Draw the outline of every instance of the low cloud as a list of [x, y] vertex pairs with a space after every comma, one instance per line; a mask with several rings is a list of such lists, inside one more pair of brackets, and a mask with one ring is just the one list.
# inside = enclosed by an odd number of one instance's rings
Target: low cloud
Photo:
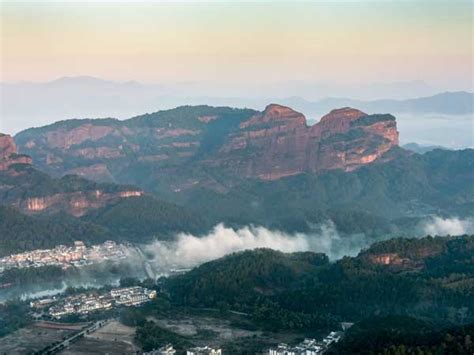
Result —
[[332, 260], [336, 260], [346, 256], [354, 256], [358, 254], [360, 250], [369, 246], [373, 241], [363, 233], [356, 233], [348, 235], [342, 235], [338, 232], [334, 223], [330, 219], [324, 223], [314, 226], [313, 227], [313, 233], [303, 235], [308, 241], [310, 245], [310, 250], [316, 252], [325, 253]]
[[238, 229], [226, 227], [222, 224], [217, 225], [208, 235], [200, 237], [189, 234], [178, 234], [174, 242], [166, 242], [158, 241], [141, 247], [153, 269], [163, 271], [173, 268], [185, 268], [195, 266], [208, 261], [213, 260], [234, 252], [259, 248], [269, 248], [285, 252], [310, 251], [325, 253], [333, 260], [348, 255], [354, 255], [370, 243], [363, 234], [359, 234], [341, 237], [331, 220], [321, 225], [313, 226], [313, 232], [306, 234], [299, 233], [289, 234], [279, 231], [270, 230], [266, 228], [249, 226]]
[[468, 219], [460, 219], [456, 217], [448, 218], [444, 218], [436, 216], [431, 218], [427, 221], [423, 223], [423, 230], [425, 234], [442, 236], [451, 235], [455, 236], [456, 235], [470, 234], [474, 233], [474, 221], [472, 218]]
[[175, 242], [155, 242], [149, 245], [142, 247], [146, 255], [153, 255], [153, 260], [159, 263], [157, 264], [179, 267], [188, 267], [197, 265], [212, 260], [216, 259], [228, 254], [239, 251], [260, 248], [269, 248], [285, 252], [308, 251], [310, 247], [307, 239], [302, 235], [290, 235], [277, 231], [272, 231], [262, 227], [254, 227], [250, 226], [241, 228], [236, 230], [219, 224], [207, 235], [200, 237], [189, 234], [182, 233], [177, 235]]

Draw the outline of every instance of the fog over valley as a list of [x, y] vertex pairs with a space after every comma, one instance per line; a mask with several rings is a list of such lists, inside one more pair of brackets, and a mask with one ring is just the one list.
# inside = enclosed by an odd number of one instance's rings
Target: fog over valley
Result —
[[[340, 233], [330, 219], [323, 224], [312, 225], [312, 233], [288, 233], [257, 226], [248, 226], [240, 228], [231, 228], [221, 224], [216, 225], [208, 234], [196, 236], [188, 233], [177, 233], [171, 241], [155, 241], [145, 244], [130, 245], [127, 249], [127, 258], [118, 260], [112, 260], [104, 263], [68, 269], [61, 278], [39, 284], [33, 282], [26, 285], [14, 285], [0, 290], [0, 298], [2, 302], [19, 297], [23, 299], [37, 298], [62, 293], [68, 288], [99, 288], [105, 285], [117, 286], [122, 278], [135, 277], [143, 280], [147, 278], [158, 279], [163, 276], [174, 275], [229, 254], [259, 248], [267, 248], [287, 253], [307, 251], [326, 254], [333, 263], [345, 256], [356, 256], [361, 250], [370, 246], [375, 241], [362, 233], [351, 234]], [[423, 237], [427, 235], [436, 236], [474, 234], [474, 218], [446, 218], [434, 216], [424, 218], [418, 223], [411, 236]], [[377, 240], [386, 240], [393, 236], [378, 236]]]

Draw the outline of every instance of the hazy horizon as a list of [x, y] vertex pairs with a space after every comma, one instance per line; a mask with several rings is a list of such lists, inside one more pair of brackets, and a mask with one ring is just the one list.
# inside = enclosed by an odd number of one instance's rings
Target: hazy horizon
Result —
[[442, 90], [472, 90], [472, 1], [445, 2], [441, 1], [383, 2], [364, 1], [352, 2], [330, 1], [314, 3], [274, 2], [261, 1], [241, 3], [196, 1], [179, 3], [156, 1], [133, 3], [117, 1], [77, 3], [69, 1], [37, 2], [4, 1], [1, 5], [1, 30], [2, 54], [1, 81], [50, 81], [61, 77], [86, 75], [120, 82], [134, 80], [145, 83], [207, 82], [258, 85], [277, 82], [300, 81], [354, 86], [372, 82], [383, 83], [423, 81]]

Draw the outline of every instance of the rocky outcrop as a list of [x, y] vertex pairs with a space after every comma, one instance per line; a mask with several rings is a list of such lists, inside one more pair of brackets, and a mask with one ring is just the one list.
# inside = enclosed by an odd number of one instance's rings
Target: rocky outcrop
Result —
[[87, 140], [92, 141], [97, 141], [106, 136], [115, 132], [114, 127], [98, 125], [85, 124], [78, 127], [69, 130], [65, 129], [61, 129], [52, 131], [46, 133], [46, 140], [49, 146], [60, 149], [67, 149], [74, 145], [77, 145]]
[[[140, 116], [126, 121], [110, 120], [83, 120], [65, 121], [46, 127], [28, 130], [17, 135], [16, 139], [21, 151], [32, 155], [36, 163], [44, 170], [59, 176], [72, 173], [100, 181], [119, 181], [153, 189], [158, 178], [165, 182], [168, 191], [179, 191], [199, 186], [213, 186], [220, 191], [237, 179], [248, 178], [272, 180], [303, 173], [317, 173], [337, 169], [351, 171], [370, 163], [390, 158], [384, 154], [398, 145], [398, 134], [394, 117], [390, 115], [369, 115], [356, 109], [348, 108], [333, 110], [313, 126], [308, 126], [304, 116], [288, 107], [271, 103], [263, 112], [244, 109], [218, 108], [205, 106], [187, 107]], [[215, 173], [226, 178], [216, 178]]]
[[16, 145], [12, 137], [8, 135], [0, 133], [0, 171], [5, 171], [9, 169], [11, 165], [18, 164], [32, 164], [32, 159], [28, 155], [17, 154], [17, 150]]
[[119, 201], [121, 199], [140, 196], [144, 194], [142, 190], [129, 186], [125, 186], [92, 182], [76, 176], [67, 176], [61, 179], [54, 179], [45, 174], [38, 171], [31, 166], [23, 167], [16, 165], [5, 171], [0, 171], [0, 205], [6, 205], [13, 206], [22, 212], [27, 214], [50, 213], [64, 212], [79, 217], [91, 211]]
[[[99, 184], [77, 177], [72, 176], [61, 179], [54, 179], [36, 170], [32, 165], [32, 160], [28, 155], [17, 154], [17, 148], [12, 137], [4, 134], [0, 134], [0, 204], [14, 206], [23, 212], [30, 214], [50, 212], [65, 212], [77, 216], [81, 216], [91, 210], [96, 209], [124, 198], [144, 195], [142, 190], [125, 186], [118, 186], [110, 184]], [[89, 167], [88, 173], [105, 174], [104, 168], [99, 165]]]
[[408, 262], [409, 260], [405, 258], [401, 258], [397, 253], [385, 253], [381, 254], [369, 255], [369, 259], [371, 263], [381, 265], [401, 265], [404, 263]]
[[368, 115], [358, 110], [347, 108], [334, 110], [322, 118], [320, 122], [312, 126], [307, 126], [305, 116], [287, 107], [271, 104], [262, 112], [241, 123], [239, 131], [232, 134], [229, 140], [221, 149], [216, 159], [207, 161], [211, 166], [220, 166], [247, 177], [255, 177], [266, 180], [273, 180], [306, 172], [315, 173], [336, 169], [350, 171], [379, 159], [389, 150], [398, 144], [398, 134], [394, 117], [390, 115]]
[[39, 197], [32, 197], [24, 199], [19, 199], [10, 204], [23, 212], [29, 214], [49, 212], [65, 212], [77, 217], [81, 216], [92, 210], [100, 208], [112, 203], [114, 203], [123, 198], [139, 196], [143, 196], [143, 192], [139, 190], [133, 190], [121, 191], [116, 193], [106, 192], [99, 190], [93, 191], [86, 191], [68, 192], [60, 193]]
[[0, 159], [2, 159], [6, 158], [12, 154], [16, 153], [16, 146], [12, 137], [8, 135], [1, 133], [0, 134]]

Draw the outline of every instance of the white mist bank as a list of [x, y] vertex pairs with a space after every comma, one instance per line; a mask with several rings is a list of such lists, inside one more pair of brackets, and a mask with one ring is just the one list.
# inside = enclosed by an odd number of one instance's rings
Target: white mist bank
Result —
[[[154, 269], [163, 271], [173, 268], [189, 268], [224, 256], [231, 253], [259, 248], [268, 248], [284, 252], [310, 251], [327, 254], [331, 261], [337, 260], [345, 256], [355, 256], [363, 249], [369, 247], [374, 241], [387, 239], [389, 236], [381, 236], [375, 240], [362, 233], [341, 235], [332, 221], [329, 220], [322, 224], [312, 226], [312, 233], [287, 233], [262, 227], [248, 226], [237, 229], [227, 227], [222, 224], [215, 226], [211, 232], [204, 236], [196, 236], [191, 234], [181, 233], [176, 235], [175, 241], [169, 242], [156, 241], [141, 247], [149, 259], [149, 263]], [[474, 234], [474, 219], [444, 218], [436, 216], [421, 221], [418, 234], [414, 230], [412, 237], [423, 237], [427, 235], [440, 236], [470, 234]]]
[[308, 241], [306, 237], [302, 235], [291, 236], [279, 231], [271, 231], [262, 227], [246, 227], [236, 230], [226, 227], [222, 224], [218, 224], [208, 235], [200, 238], [189, 234], [179, 234], [175, 245], [172, 252], [177, 260], [183, 260], [189, 265], [202, 263], [204, 261], [215, 259], [234, 252], [244, 250], [260, 248], [269, 248], [286, 252], [306, 251], [310, 249]]
[[429, 219], [423, 223], [423, 232], [427, 235], [437, 236], [457, 235], [470, 234], [474, 234], [474, 218], [461, 219], [456, 217], [446, 218], [436, 216]]
[[219, 224], [208, 234], [200, 237], [183, 233], [177, 234], [175, 242], [165, 242], [157, 241], [141, 247], [154, 267], [163, 270], [174, 268], [188, 268], [219, 258], [231, 253], [259, 248], [268, 248], [284, 252], [312, 251], [327, 254], [332, 260], [340, 258], [346, 255], [356, 255], [360, 249], [369, 245], [367, 238], [362, 234], [341, 237], [331, 220], [323, 224], [314, 227], [314, 232], [309, 234], [297, 233], [291, 234], [276, 230], [272, 230], [262, 227], [247, 226], [239, 229], [235, 229]]
[[189, 234], [183, 233], [178, 234], [174, 242], [163, 242], [157, 241], [142, 247], [148, 256], [153, 256], [153, 264], [158, 264], [163, 266], [178, 267], [189, 267], [222, 257], [228, 254], [239, 251], [260, 248], [269, 248], [286, 252], [306, 251], [310, 249], [307, 239], [303, 236], [291, 236], [279, 231], [271, 231], [265, 228], [249, 226], [235, 230], [226, 226], [219, 224], [207, 235], [200, 237]]

